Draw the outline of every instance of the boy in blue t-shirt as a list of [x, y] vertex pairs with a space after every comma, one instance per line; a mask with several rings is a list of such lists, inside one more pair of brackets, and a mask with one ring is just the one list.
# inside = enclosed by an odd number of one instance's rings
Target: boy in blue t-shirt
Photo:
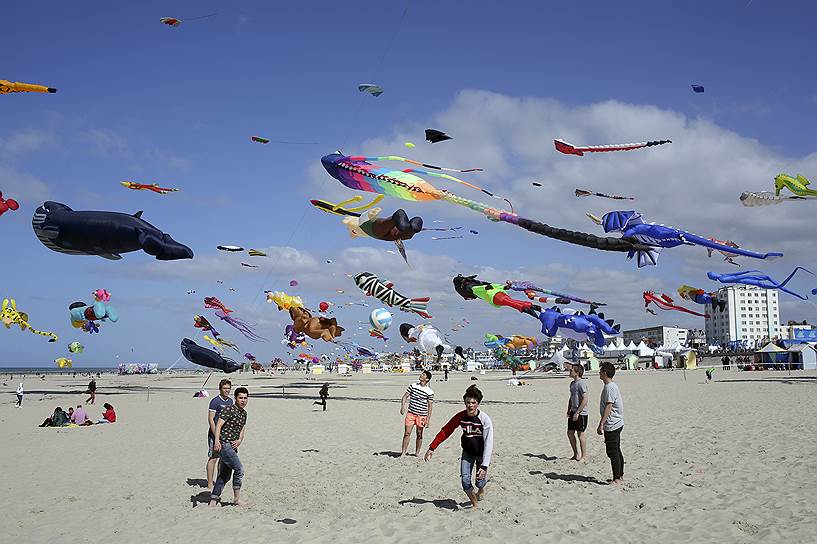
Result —
[[217, 470], [217, 466], [219, 461], [219, 453], [214, 451], [215, 433], [217, 421], [222, 410], [227, 407], [233, 405], [233, 400], [230, 396], [231, 388], [231, 381], [228, 379], [222, 379], [219, 383], [219, 395], [213, 398], [209, 403], [208, 416], [209, 429], [208, 430], [208, 459], [206, 468], [208, 489], [212, 489], [214, 484], [213, 477]]

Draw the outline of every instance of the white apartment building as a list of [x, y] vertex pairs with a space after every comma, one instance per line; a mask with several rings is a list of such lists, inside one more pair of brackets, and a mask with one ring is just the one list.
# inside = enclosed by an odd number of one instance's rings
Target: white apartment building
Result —
[[706, 312], [711, 316], [705, 319], [705, 331], [708, 343], [712, 345], [721, 345], [733, 342], [744, 342], [749, 346], [754, 346], [764, 339], [771, 339], [780, 335], [782, 330], [780, 325], [778, 291], [762, 289], [755, 286], [726, 286], [717, 291], [717, 298], [726, 301], [726, 307], [722, 312], [706, 304]]
[[623, 331], [622, 335], [624, 343], [627, 344], [631, 341], [638, 345], [642, 340], [647, 344], [653, 344], [657, 346], [670, 346], [674, 344], [686, 346], [689, 334], [689, 330], [685, 328], [662, 326], [653, 327]]

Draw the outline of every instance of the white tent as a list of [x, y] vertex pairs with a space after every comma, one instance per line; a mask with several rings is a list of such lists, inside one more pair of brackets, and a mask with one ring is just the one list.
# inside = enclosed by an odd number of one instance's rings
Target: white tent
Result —
[[627, 344], [626, 349], [629, 351], [635, 351], [638, 349], [635, 343], [632, 340]]
[[650, 356], [654, 354], [654, 350], [650, 348], [645, 344], [643, 339], [636, 348], [638, 356], [643, 357]]
[[790, 362], [793, 366], [793, 368], [801, 368], [804, 370], [813, 370], [817, 369], [817, 352], [813, 346], [808, 344], [797, 344], [791, 346], [787, 351], [789, 352]]

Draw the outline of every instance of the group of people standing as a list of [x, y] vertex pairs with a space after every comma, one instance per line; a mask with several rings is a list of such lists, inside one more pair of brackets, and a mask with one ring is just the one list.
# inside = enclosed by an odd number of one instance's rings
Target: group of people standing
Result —
[[[208, 444], [207, 485], [211, 490], [210, 506], [218, 506], [224, 488], [231, 478], [235, 503], [241, 506], [240, 492], [245, 471], [237, 451], [244, 438], [249, 393], [246, 387], [237, 387], [233, 399], [229, 398], [232, 387], [230, 379], [222, 379], [219, 384], [219, 394], [210, 401], [208, 413]], [[462, 487], [473, 507], [477, 508], [487, 485], [494, 440], [493, 424], [489, 415], [479, 409], [484, 396], [476, 385], [470, 385], [463, 395], [464, 409], [455, 414], [440, 430], [430, 444], [423, 458], [429, 462], [438, 447], [458, 429], [462, 430], [461, 440], [460, 475]], [[612, 363], [605, 362], [600, 365], [599, 376], [604, 385], [600, 397], [600, 420], [596, 432], [604, 437], [607, 455], [610, 459], [612, 470], [611, 484], [623, 484], [625, 461], [620, 447], [621, 435], [624, 425], [624, 407], [620, 390], [613, 380], [616, 370]], [[432, 377], [431, 372], [423, 370], [417, 382], [409, 385], [401, 400], [400, 414], [404, 416], [404, 431], [400, 457], [406, 456], [413, 429], [416, 433], [415, 456], [420, 457], [424, 431], [430, 424], [433, 411], [434, 392], [429, 386]], [[589, 417], [589, 387], [583, 377], [584, 368], [578, 364], [571, 367], [570, 395], [567, 405], [567, 433], [573, 453], [571, 460], [585, 461], [587, 455], [585, 434]], [[328, 387], [326, 383], [320, 393], [322, 404], [325, 410]]]

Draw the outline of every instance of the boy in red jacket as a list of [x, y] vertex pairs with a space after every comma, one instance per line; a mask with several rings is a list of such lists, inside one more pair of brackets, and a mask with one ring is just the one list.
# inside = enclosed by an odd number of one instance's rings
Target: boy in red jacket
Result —
[[[425, 461], [429, 461], [433, 456], [435, 449], [451, 435], [460, 426], [463, 431], [461, 439], [462, 450], [461, 463], [461, 480], [463, 489], [470, 499], [473, 508], [477, 508], [487, 482], [487, 471], [490, 463], [493, 447], [493, 429], [490, 417], [479, 409], [483, 395], [476, 385], [471, 385], [466, 391], [463, 397], [465, 409], [451, 418], [439, 432], [431, 443], [425, 455]], [[474, 492], [472, 481], [472, 474], [476, 465], [476, 486], [478, 491]]]

